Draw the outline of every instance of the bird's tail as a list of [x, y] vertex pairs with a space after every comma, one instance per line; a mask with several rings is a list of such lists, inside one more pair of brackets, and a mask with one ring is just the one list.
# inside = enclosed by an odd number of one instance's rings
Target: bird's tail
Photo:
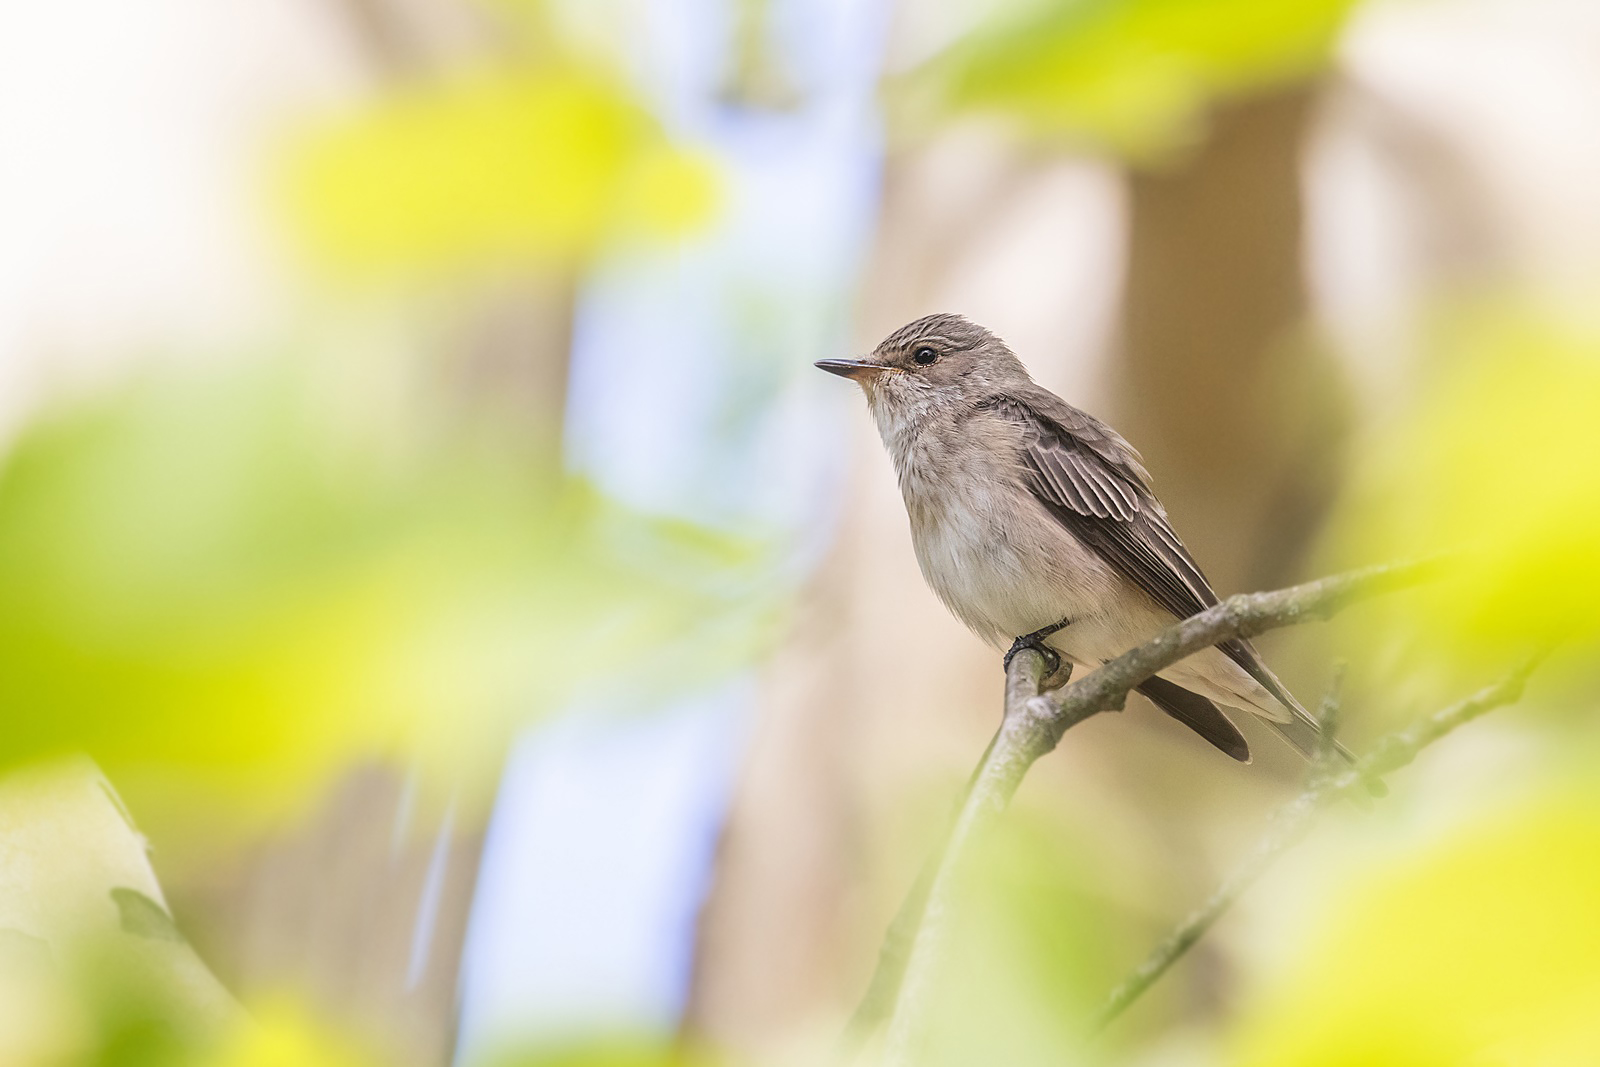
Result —
[[1190, 728], [1218, 749], [1239, 762], [1250, 763], [1250, 753], [1246, 740], [1231, 720], [1210, 700], [1159, 677], [1153, 676], [1136, 687], [1139, 691], [1169, 715]]
[[[1288, 699], [1283, 702], [1294, 714], [1288, 722], [1268, 721], [1268, 725], [1309, 761], [1315, 761], [1319, 756], [1324, 731], [1319, 723], [1279, 683], [1277, 687]], [[1358, 761], [1353, 753], [1337, 739], [1333, 739], [1332, 752], [1345, 767], [1354, 767]], [[1386, 784], [1375, 775], [1364, 779], [1365, 791], [1372, 797], [1382, 798], [1388, 792]]]
[[[1274, 698], [1291, 712], [1289, 720], [1282, 722], [1268, 720], [1268, 725], [1304, 757], [1315, 761], [1324, 743], [1323, 730], [1316, 718], [1309, 713], [1263, 662], [1257, 658], [1250, 672]], [[1331, 750], [1347, 765], [1354, 765], [1357, 759], [1348, 748], [1335, 739]]]
[[[1266, 721], [1270, 727], [1308, 760], [1315, 760], [1322, 744], [1322, 729], [1315, 719], [1296, 706], [1290, 706], [1296, 712], [1288, 722]], [[1354, 766], [1356, 759], [1355, 755], [1342, 743], [1334, 739], [1332, 750], [1345, 764]]]

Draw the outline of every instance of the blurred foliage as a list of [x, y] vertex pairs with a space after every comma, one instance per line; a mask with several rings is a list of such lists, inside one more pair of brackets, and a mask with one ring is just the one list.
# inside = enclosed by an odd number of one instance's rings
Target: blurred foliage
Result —
[[376, 1067], [388, 1061], [375, 1048], [319, 1021], [297, 998], [282, 996], [253, 1007], [248, 1016], [240, 1012], [227, 1028], [217, 1031], [194, 1027], [192, 1009], [180, 1000], [155, 998], [131, 982], [104, 989], [83, 1006], [88, 1009], [87, 1025], [76, 1037], [77, 1053], [62, 1060], [21, 1061], [28, 1064], [60, 1063], [62, 1067], [234, 1067]]
[[1002, 6], [1000, 13], [919, 71], [911, 86], [937, 119], [965, 112], [996, 112], [1016, 118], [1035, 137], [1072, 136], [1138, 159], [1152, 159], [1194, 139], [1206, 108], [1213, 100], [1296, 82], [1322, 69], [1354, 0], [1300, 0], [1294, 3], [1263, 3], [1258, 0], [1042, 0]]
[[237, 1006], [194, 953], [169, 916], [147, 856], [148, 846], [132, 825], [110, 784], [90, 762], [81, 757], [0, 776], [0, 1065], [182, 1063], [190, 1052], [207, 1049], [243, 1020]]
[[1600, 419], [1600, 338], [1525, 314], [1503, 310], [1476, 312], [1441, 323], [1416, 405], [1371, 436], [1362, 446], [1331, 542], [1338, 554], [1364, 562], [1456, 552], [1447, 578], [1379, 606], [1370, 615], [1388, 622], [1365, 630], [1374, 657], [1396, 658], [1396, 649], [1428, 647], [1431, 657], [1466, 667], [1503, 663], [1508, 653], [1554, 642], [1593, 644], [1600, 631]]
[[431, 780], [491, 786], [508, 728], [581, 693], [596, 699], [647, 689], [651, 697], [746, 661], [766, 638], [776, 593], [753, 579], [762, 554], [757, 544], [631, 513], [557, 471], [553, 456], [497, 447], [480, 423], [467, 435], [434, 428], [412, 411], [398, 434], [372, 424], [385, 405], [354, 402], [348, 390], [382, 396], [389, 387], [292, 360], [239, 361], [228, 369], [163, 375], [42, 419], [21, 434], [0, 471], [0, 704], [9, 710], [0, 767], [68, 751], [88, 751], [125, 790], [206, 788], [206, 797], [266, 806], [309, 801], [317, 781], [348, 761], [386, 755], [432, 772]]
[[7, 999], [6, 1026], [0, 1036], [0, 1062], [9, 1067], [346, 1067], [376, 1067], [386, 1061], [371, 1048], [317, 1021], [298, 1001], [285, 997], [254, 1007], [249, 1016], [237, 1011], [225, 1025], [215, 1026], [169, 984], [148, 985], [142, 968], [128, 966], [115, 945], [101, 944], [96, 975], [90, 980], [69, 980], [61, 973], [37, 968], [26, 973], [26, 981], [12, 984], [11, 978], [22, 973], [12, 946], [0, 946], [0, 987]]
[[293, 146], [286, 164], [286, 201], [309, 247], [327, 267], [361, 271], [432, 267], [470, 267], [525, 260], [546, 261], [578, 254], [604, 239], [676, 235], [708, 218], [714, 197], [710, 164], [671, 145], [654, 119], [619, 84], [594, 67], [562, 63], [537, 67], [472, 70], [393, 91], [361, 112], [307, 133]]
[[695, 1050], [668, 1036], [615, 1030], [586, 1039], [575, 1039], [490, 1055], [482, 1061], [486, 1067], [692, 1067], [724, 1062], [707, 1052]]
[[383, 1062], [372, 1049], [324, 1026], [295, 997], [283, 996], [251, 1007], [251, 1022], [240, 1026], [211, 1053], [199, 1061], [197, 1067], [357, 1067], [374, 1067]]
[[934, 994], [933, 1024], [924, 1062], [947, 1064], [1002, 1063], [1015, 1065], [1080, 1062], [1095, 1058], [1085, 1041], [1087, 1021], [1120, 975], [1120, 968], [1139, 951], [1140, 928], [1106, 889], [1104, 854], [1093, 842], [1044, 812], [1019, 807], [990, 837], [975, 844], [957, 908], [952, 908], [948, 966]]
[[1329, 872], [1340, 884], [1330, 892], [1328, 914], [1307, 916], [1301, 927], [1305, 943], [1285, 973], [1266, 976], [1240, 1018], [1233, 1064], [1281, 1067], [1441, 1067], [1466, 1064], [1575, 1065], [1600, 1062], [1600, 806], [1591, 781], [1574, 793], [1553, 793], [1456, 830], [1434, 844], [1354, 875]]

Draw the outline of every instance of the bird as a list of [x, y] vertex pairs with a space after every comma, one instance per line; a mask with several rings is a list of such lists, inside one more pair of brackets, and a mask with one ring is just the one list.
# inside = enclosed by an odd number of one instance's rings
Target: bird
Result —
[[[1005, 341], [960, 315], [934, 313], [895, 330], [864, 359], [823, 359], [815, 367], [858, 382], [895, 468], [921, 573], [944, 605], [981, 639], [1005, 652], [1005, 665], [1022, 648], [1038, 648], [1053, 674], [1062, 662], [1090, 670], [1139, 645], [1176, 621], [1218, 603], [1218, 596], [1174, 529], [1137, 451], [1108, 425], [1037, 384]], [[1161, 670], [1137, 688], [1151, 702], [1232, 759], [1249, 763], [1250, 745], [1223, 707], [1257, 716], [1309, 760], [1320, 752], [1320, 726], [1280, 681], [1247, 639], [1230, 639]]]

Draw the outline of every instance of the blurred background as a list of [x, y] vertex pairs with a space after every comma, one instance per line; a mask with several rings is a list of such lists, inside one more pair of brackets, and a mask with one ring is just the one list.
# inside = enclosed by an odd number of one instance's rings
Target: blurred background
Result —
[[1306, 768], [1247, 722], [1256, 762], [1237, 766], [1141, 700], [1080, 726], [1029, 778], [961, 913], [928, 1058], [943, 1063], [1570, 1065], [1600, 1063], [1600, 671], [1600, 8], [1583, 0], [392, 0], [56, 0], [0, 10], [0, 1064], [479, 1064], [825, 1063], [874, 965], [880, 940], [1000, 716], [999, 658], [948, 616], [919, 578], [893, 473], [855, 387], [812, 370], [927, 312], [959, 311], [1004, 336], [1043, 384], [1113, 423], [1141, 449], [1177, 527], [1222, 593], [1274, 587], [1353, 565], [1456, 549], [1470, 561], [1454, 578], [1261, 643], [1307, 705], [1346, 660], [1343, 734], [1354, 749], [1493, 680], [1531, 647], [1560, 642], [1523, 701], [1430, 748], [1378, 804], [1341, 806], [1100, 1041], [1080, 1036], [1110, 988], [1245, 855]]

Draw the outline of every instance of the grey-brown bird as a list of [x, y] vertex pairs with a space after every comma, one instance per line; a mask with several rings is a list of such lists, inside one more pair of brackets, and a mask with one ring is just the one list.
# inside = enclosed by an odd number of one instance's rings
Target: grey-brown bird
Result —
[[[1037, 384], [1002, 339], [959, 316], [940, 313], [920, 319], [892, 333], [866, 360], [821, 360], [816, 366], [860, 383], [897, 472], [921, 573], [946, 606], [981, 638], [1011, 655], [1027, 645], [1091, 669], [1133, 648], [1170, 624], [1216, 603], [1217, 596], [1168, 520], [1136, 451], [1111, 428]], [[1155, 704], [1236, 760], [1249, 761], [1249, 745], [1218, 705], [1254, 712], [1308, 758], [1315, 752], [1319, 727], [1245, 640], [1231, 640], [1178, 662], [1138, 687]]]

